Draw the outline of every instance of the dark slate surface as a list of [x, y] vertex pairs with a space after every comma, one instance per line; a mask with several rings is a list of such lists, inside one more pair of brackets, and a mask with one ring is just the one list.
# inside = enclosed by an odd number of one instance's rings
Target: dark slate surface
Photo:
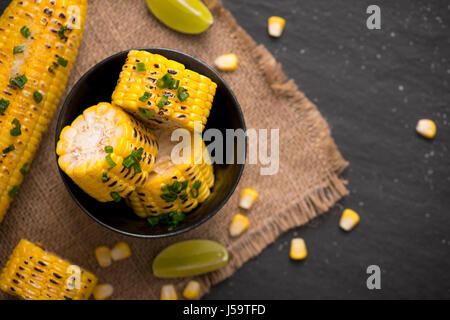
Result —
[[[338, 1], [334, 0], [223, 0], [239, 22], [259, 43], [263, 43], [284, 66], [285, 70], [317, 105], [331, 126], [334, 138], [344, 156], [351, 164], [345, 175], [350, 182], [351, 194], [328, 213], [308, 225], [288, 232], [270, 246], [257, 258], [249, 262], [232, 277], [213, 288], [207, 299], [260, 298], [264, 299], [395, 298], [450, 298], [450, 133], [450, 2], [441, 0], [405, 0], [372, 2], [357, 0]], [[340, 231], [337, 226], [341, 211], [347, 207], [355, 209], [361, 216], [361, 224], [349, 234]], [[288, 254], [290, 239], [295, 236], [304, 237], [309, 251], [308, 259], [300, 263], [289, 261]], [[280, 15], [288, 19], [285, 33], [281, 39], [270, 39], [266, 32], [266, 20], [271, 15]], [[428, 141], [418, 136], [414, 130], [417, 120], [424, 117], [434, 119], [438, 127], [437, 139]], [[369, 31], [365, 25], [368, 4], [378, 4], [382, 11], [382, 30]], [[366, 286], [366, 267], [374, 263], [382, 269], [381, 290], [369, 291]]]

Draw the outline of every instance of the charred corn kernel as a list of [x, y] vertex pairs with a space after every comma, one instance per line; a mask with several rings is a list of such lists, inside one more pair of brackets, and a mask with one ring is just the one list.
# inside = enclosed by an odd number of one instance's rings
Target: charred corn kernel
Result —
[[73, 123], [62, 130], [56, 151], [59, 157], [58, 162], [61, 169], [82, 189], [91, 196], [101, 202], [120, 201], [121, 197], [127, 197], [131, 195], [137, 186], [145, 184], [152, 169], [158, 149], [158, 145], [153, 134], [145, 127], [134, 119], [120, 108], [107, 103], [100, 103], [97, 105], [86, 109]]
[[95, 287], [93, 291], [93, 295], [95, 300], [103, 300], [107, 299], [113, 295], [114, 289], [112, 285], [110, 284], [100, 284]]
[[[203, 130], [209, 116], [217, 85], [208, 78], [193, 71], [184, 68], [185, 66], [175, 61], [169, 60], [162, 56], [145, 51], [131, 50], [119, 76], [118, 83], [112, 96], [112, 103], [121, 107], [141, 120], [152, 126], [175, 128], [181, 127], [193, 131], [195, 123], [199, 123], [199, 130]], [[145, 66], [139, 69], [138, 64]]]
[[286, 22], [284, 18], [276, 16], [271, 16], [268, 20], [268, 32], [270, 36], [275, 37], [280, 37], [282, 34], [285, 26], [285, 22]]
[[110, 266], [112, 262], [111, 251], [108, 247], [104, 246], [100, 246], [95, 249], [95, 256], [99, 265], [102, 267], [106, 267]]
[[350, 209], [345, 209], [342, 214], [339, 225], [342, 229], [346, 231], [350, 231], [352, 229], [359, 223], [360, 219], [359, 215], [354, 211]]
[[122, 260], [130, 257], [131, 255], [131, 250], [129, 246], [126, 242], [118, 242], [113, 248], [111, 251], [111, 258], [115, 261]]
[[429, 119], [422, 119], [420, 120], [419, 120], [416, 127], [416, 131], [421, 135], [425, 137], [425, 138], [432, 139], [435, 137], [436, 133], [436, 125], [434, 121]]
[[[12, 200], [17, 193], [24, 178], [22, 167], [31, 164], [34, 155], [52, 117], [64, 89], [81, 40], [87, 7], [87, 0], [76, 0], [56, 1], [52, 0], [32, 1], [13, 0], [5, 10], [0, 18], [0, 153], [1, 160], [0, 175], [0, 223]], [[73, 13], [75, 6], [78, 13]]]
[[305, 242], [302, 238], [295, 238], [291, 240], [290, 253], [290, 258], [294, 260], [302, 260], [306, 258], [307, 256], [307, 250]]
[[236, 237], [240, 235], [248, 229], [249, 225], [249, 221], [247, 217], [241, 214], [236, 214], [232, 219], [229, 229], [229, 232], [232, 237]]
[[238, 65], [238, 57], [233, 53], [228, 53], [230, 54], [225, 54], [218, 57], [214, 62], [214, 63], [219, 70], [226, 71], [232, 71], [236, 69]]
[[178, 300], [178, 298], [176, 290], [174, 286], [175, 285], [170, 284], [169, 285], [165, 285], [161, 288], [160, 299], [161, 300]]
[[186, 299], [191, 300], [195, 300], [199, 298], [200, 289], [200, 285], [199, 282], [191, 280], [188, 283], [184, 289], [183, 292], [183, 297]]
[[239, 206], [240, 208], [248, 210], [254, 204], [258, 197], [258, 194], [256, 190], [249, 188], [245, 188], [242, 192], [240, 199]]
[[[137, 187], [136, 192], [131, 195], [127, 202], [139, 217], [146, 218], [163, 214], [171, 214], [191, 211], [208, 198], [211, 193], [210, 189], [214, 184], [214, 175], [210, 157], [203, 141], [199, 134], [194, 134], [190, 137], [197, 137], [192, 139], [191, 149], [192, 151], [190, 157], [176, 159], [172, 159], [171, 155], [173, 148], [177, 143], [170, 140], [171, 132], [160, 130], [154, 131], [160, 148], [160, 151], [156, 158], [154, 169], [150, 174], [145, 184]], [[184, 217], [179, 215], [176, 217]]]
[[97, 282], [97, 277], [85, 270], [43, 250], [43, 249], [24, 239], [22, 239], [15, 248], [0, 275], [0, 289], [7, 293], [29, 300], [85, 300], [89, 298]]

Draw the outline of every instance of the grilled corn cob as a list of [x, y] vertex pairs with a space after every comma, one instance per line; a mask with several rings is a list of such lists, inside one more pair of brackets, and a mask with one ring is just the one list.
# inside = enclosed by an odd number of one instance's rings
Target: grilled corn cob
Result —
[[163, 213], [184, 212], [189, 212], [207, 199], [214, 184], [214, 178], [213, 169], [209, 155], [205, 147], [203, 140], [198, 136], [201, 141], [201, 148], [195, 148], [193, 141], [191, 154], [189, 159], [185, 158], [181, 164], [176, 164], [172, 161], [171, 152], [175, 143], [170, 140], [170, 133], [166, 131], [155, 131], [160, 148], [160, 152], [156, 158], [154, 171], [150, 173], [149, 178], [145, 184], [136, 188], [136, 192], [129, 197], [128, 203], [133, 209], [137, 215], [144, 218], [152, 216], [157, 216]]
[[85, 300], [89, 298], [97, 282], [97, 277], [89, 272], [78, 267], [56, 256], [45, 251], [38, 246], [26, 240], [22, 239], [17, 245], [6, 264], [0, 276], [0, 289], [7, 293], [19, 296], [24, 299], [33, 300]]
[[147, 182], [148, 174], [152, 169], [158, 149], [157, 143], [153, 134], [129, 115], [119, 108], [107, 103], [100, 103], [97, 105], [86, 109], [73, 123], [62, 130], [57, 146], [58, 162], [61, 169], [81, 188], [91, 196], [101, 202], [120, 201], [121, 197], [129, 197], [138, 185], [143, 185]]
[[81, 40], [88, 0], [67, 0], [63, 2], [54, 0], [30, 1], [13, 0], [0, 17], [0, 169], [0, 223], [12, 200], [17, 193], [42, 137], [52, 117], [65, 86]]
[[193, 71], [184, 68], [185, 66], [175, 61], [169, 60], [162, 56], [144, 51], [133, 50], [129, 52], [128, 57], [120, 75], [118, 83], [112, 96], [112, 103], [120, 106], [140, 119], [152, 125], [164, 126], [170, 128], [180, 127], [194, 130], [194, 123], [199, 122], [202, 131], [207, 121], [215, 94], [217, 85], [208, 78]]

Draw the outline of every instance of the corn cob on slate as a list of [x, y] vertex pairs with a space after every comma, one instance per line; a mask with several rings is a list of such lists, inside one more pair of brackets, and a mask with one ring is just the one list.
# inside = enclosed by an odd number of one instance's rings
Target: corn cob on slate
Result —
[[175, 128], [179, 127], [194, 130], [194, 123], [199, 122], [199, 129], [203, 130], [209, 116], [217, 85], [208, 78], [193, 71], [186, 69], [184, 65], [157, 54], [153, 54], [145, 51], [131, 50], [119, 78], [118, 83], [112, 96], [112, 103], [117, 105], [149, 124], [160, 127]]
[[[0, 275], [0, 289], [7, 293], [15, 295], [28, 300], [85, 300], [89, 298], [97, 282], [97, 277], [86, 270], [80, 269], [81, 273], [77, 275], [73, 270], [79, 268], [56, 256], [45, 251], [38, 246], [26, 240], [22, 239], [13, 251]], [[78, 276], [79, 289], [76, 288], [76, 281], [72, 278]]]
[[49, 0], [13, 0], [0, 17], [0, 152], [0, 222], [1, 222], [12, 200], [17, 193], [42, 137], [52, 117], [64, 89], [81, 40], [87, 7], [87, 0], [67, 0], [63, 1]]
[[152, 170], [158, 150], [158, 145], [153, 134], [145, 127], [121, 109], [108, 103], [101, 103], [86, 110], [73, 123], [62, 130], [57, 146], [58, 162], [61, 169], [80, 187], [91, 196], [101, 202], [118, 201], [122, 197], [129, 197], [137, 186], [145, 185], [148, 179], [149, 172]]
[[186, 213], [191, 211], [207, 199], [214, 184], [214, 178], [213, 167], [203, 141], [200, 136], [201, 144], [201, 148], [194, 148], [194, 139], [192, 139], [192, 147], [193, 151], [189, 158], [185, 158], [181, 164], [175, 164], [171, 158], [171, 153], [173, 148], [176, 143], [171, 141], [169, 132], [163, 130], [159, 130], [154, 132], [160, 145], [160, 151], [156, 159], [154, 170], [150, 173], [149, 178], [145, 184], [137, 187], [135, 192], [128, 198], [127, 202], [133, 209], [137, 215], [143, 218], [154, 216], [158, 216], [165, 213], [182, 212]]

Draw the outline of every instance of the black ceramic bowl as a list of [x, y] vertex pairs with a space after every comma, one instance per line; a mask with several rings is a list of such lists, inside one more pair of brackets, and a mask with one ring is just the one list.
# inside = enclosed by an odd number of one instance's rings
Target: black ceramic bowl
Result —
[[[170, 230], [167, 226], [150, 227], [147, 221], [136, 216], [130, 208], [122, 201], [118, 203], [101, 203], [92, 198], [82, 191], [64, 172], [60, 171], [64, 183], [72, 197], [84, 212], [100, 224], [114, 231], [130, 236], [145, 238], [156, 238], [176, 235], [190, 230], [198, 226], [213, 216], [224, 205], [236, 188], [244, 167], [244, 164], [214, 164], [214, 170], [216, 181], [209, 198], [188, 215], [186, 219], [175, 228]], [[87, 108], [101, 102], [110, 102], [112, 93], [129, 50], [116, 54], [102, 61], [89, 70], [74, 86], [66, 99], [59, 116], [56, 131], [56, 144], [59, 138], [61, 130], [68, 125]], [[218, 85], [210, 116], [207, 123], [206, 129], [215, 128], [224, 133], [226, 129], [245, 129], [245, 122], [238, 102], [231, 89], [224, 81], [211, 67], [191, 56], [175, 50], [160, 48], [141, 48], [143, 50], [162, 55], [169, 59], [175, 60], [183, 64], [189, 69], [193, 70], [210, 78]], [[246, 142], [243, 146], [236, 143], [235, 149], [241, 146], [244, 156], [246, 151]]]

